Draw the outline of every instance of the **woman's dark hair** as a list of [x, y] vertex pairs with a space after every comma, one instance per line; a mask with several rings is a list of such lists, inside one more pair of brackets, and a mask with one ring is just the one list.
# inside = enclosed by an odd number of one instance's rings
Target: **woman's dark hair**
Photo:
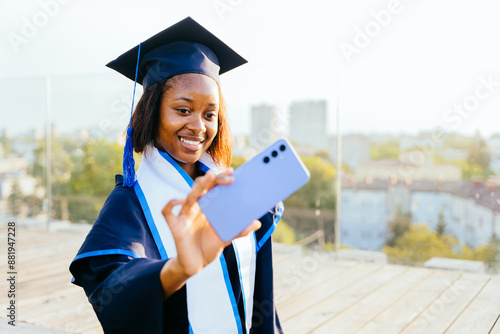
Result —
[[[159, 122], [161, 101], [164, 93], [173, 87], [170, 84], [175, 77], [172, 78], [159, 81], [145, 89], [141, 98], [136, 107], [132, 117], [132, 138], [134, 149], [137, 153], [142, 153], [147, 145], [154, 141]], [[219, 87], [218, 131], [211, 145], [207, 150], [218, 165], [226, 168], [230, 166], [232, 157], [232, 138], [230, 129], [227, 120], [226, 106]]]

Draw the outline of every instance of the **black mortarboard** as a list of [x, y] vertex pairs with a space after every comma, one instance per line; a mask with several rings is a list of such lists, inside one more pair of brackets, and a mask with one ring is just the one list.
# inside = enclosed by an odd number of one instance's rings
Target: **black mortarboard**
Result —
[[[139, 66], [137, 77], [137, 82], [141, 84], [146, 88], [156, 82], [182, 73], [200, 73], [210, 76], [219, 83], [218, 76], [247, 62], [244, 58], [239, 55], [219, 39], [191, 18], [188, 17], [141, 43]], [[134, 81], [139, 48], [139, 44], [106, 65]]]
[[[138, 82], [146, 88], [159, 81], [178, 75], [188, 73], [198, 73], [206, 75], [212, 78], [220, 85], [219, 75], [248, 62], [215, 36], [191, 18], [187, 18], [173, 25], [134, 47], [106, 65], [134, 81], [134, 92], [133, 97], [135, 97], [135, 84]], [[135, 185], [135, 171], [134, 167], [131, 119], [127, 131], [127, 138], [124, 150], [123, 161], [124, 186], [129, 187]], [[132, 100], [132, 109], [134, 104]]]

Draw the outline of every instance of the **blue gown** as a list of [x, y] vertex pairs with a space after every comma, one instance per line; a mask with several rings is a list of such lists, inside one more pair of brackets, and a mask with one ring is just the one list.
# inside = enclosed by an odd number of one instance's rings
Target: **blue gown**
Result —
[[[167, 260], [160, 260], [160, 256], [138, 199], [133, 188], [122, 187], [123, 177], [117, 174], [115, 188], [107, 199], [98, 218], [70, 266], [70, 270], [74, 277], [73, 283], [83, 288], [103, 328], [105, 333], [191, 333], [187, 314], [186, 291], [185, 286], [163, 301], [160, 271]], [[232, 245], [225, 248], [224, 253], [232, 288], [238, 307], [243, 334], [271, 333], [282, 333], [274, 302], [273, 290], [272, 243], [270, 236], [275, 227], [274, 212], [270, 212], [260, 219], [262, 226], [256, 233], [256, 239], [259, 246], [256, 259], [255, 287], [251, 331], [247, 333], [245, 327], [245, 314], [236, 258]]]

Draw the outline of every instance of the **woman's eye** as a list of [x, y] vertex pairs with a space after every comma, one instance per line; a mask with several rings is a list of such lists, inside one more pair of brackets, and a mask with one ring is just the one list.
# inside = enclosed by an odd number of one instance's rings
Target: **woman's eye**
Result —
[[183, 114], [185, 114], [189, 113], [189, 110], [187, 109], [183, 109], [181, 108], [176, 110]]
[[215, 113], [210, 113], [206, 114], [206, 117], [209, 119], [213, 119], [217, 118], [217, 114]]

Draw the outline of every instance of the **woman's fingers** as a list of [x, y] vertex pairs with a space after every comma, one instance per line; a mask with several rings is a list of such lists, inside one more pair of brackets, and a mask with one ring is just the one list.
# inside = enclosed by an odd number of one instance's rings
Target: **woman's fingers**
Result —
[[212, 173], [214, 172], [209, 171], [203, 176], [196, 178], [191, 191], [188, 195], [184, 204], [181, 210], [181, 214], [187, 214], [198, 200], [201, 197], [209, 190], [213, 187], [217, 185], [228, 185], [234, 182], [234, 178], [231, 176], [232, 172], [232, 168], [228, 170], [217, 175], [217, 176]]
[[191, 192], [189, 193], [181, 210], [180, 214], [188, 214], [192, 207], [202, 195], [204, 195], [209, 188], [215, 181], [216, 176], [209, 170], [204, 176], [199, 177], [195, 179]]
[[174, 199], [172, 200], [171, 200], [166, 204], [162, 210], [162, 213], [165, 218], [167, 221], [168, 222], [173, 222], [175, 218], [174, 219], [175, 216], [172, 211], [175, 206], [184, 204], [185, 200], [181, 199]]
[[229, 168], [217, 175], [225, 175], [229, 176], [233, 174], [234, 171], [233, 168], [229, 167]]
[[253, 231], [254, 231], [258, 230], [261, 226], [261, 222], [259, 220], [255, 220], [248, 226], [237, 236], [235, 238], [243, 237], [246, 236]]

